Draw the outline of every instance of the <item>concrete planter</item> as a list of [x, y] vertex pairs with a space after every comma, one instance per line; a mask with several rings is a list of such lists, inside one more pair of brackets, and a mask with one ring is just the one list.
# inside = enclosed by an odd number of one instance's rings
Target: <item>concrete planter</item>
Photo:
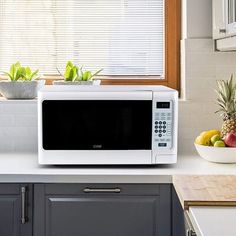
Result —
[[41, 80], [42, 81], [18, 81], [14, 82], [10, 81], [0, 81], [0, 92], [5, 98], [10, 99], [33, 99], [37, 97], [37, 93], [38, 89], [44, 85], [45, 81]]
[[96, 80], [84, 81], [79, 81], [73, 82], [67, 81], [55, 80], [54, 82], [53, 80], [53, 85], [100, 85], [100, 80]]

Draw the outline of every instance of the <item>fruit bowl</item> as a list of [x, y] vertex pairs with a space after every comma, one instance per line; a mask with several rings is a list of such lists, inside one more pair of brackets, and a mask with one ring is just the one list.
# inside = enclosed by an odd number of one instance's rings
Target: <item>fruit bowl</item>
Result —
[[236, 163], [236, 148], [230, 147], [217, 147], [200, 145], [195, 143], [195, 146], [198, 153], [202, 158], [210, 162], [221, 163]]

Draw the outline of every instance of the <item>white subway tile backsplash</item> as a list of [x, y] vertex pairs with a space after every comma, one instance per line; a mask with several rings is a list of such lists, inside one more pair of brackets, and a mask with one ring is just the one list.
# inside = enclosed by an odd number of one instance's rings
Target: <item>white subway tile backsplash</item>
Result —
[[14, 142], [14, 150], [20, 152], [37, 152], [37, 135], [35, 136], [34, 134], [34, 136], [21, 139], [15, 139]]
[[37, 116], [35, 115], [19, 115], [14, 117], [14, 126], [19, 127], [36, 127], [37, 125]]
[[217, 84], [216, 85], [216, 80], [213, 76], [212, 78], [206, 77], [204, 79], [199, 77], [195, 77], [194, 79], [193, 77], [187, 81], [186, 82], [187, 89], [186, 90], [186, 95], [188, 99], [200, 102], [201, 101], [202, 101], [202, 105], [205, 105], [203, 104], [209, 102], [213, 102], [215, 101], [217, 96], [215, 91]]
[[204, 54], [207, 53], [213, 53], [214, 51], [214, 43], [212, 39], [184, 39], [183, 41], [182, 39], [182, 44], [184, 44], [185, 49], [186, 53], [188, 53], [192, 52]]
[[37, 113], [37, 110], [36, 105], [31, 105], [33, 104], [28, 105], [22, 104], [8, 104], [4, 103], [6, 104], [0, 105], [0, 114], [5, 114], [5, 115], [14, 113], [15, 115], [19, 114], [24, 115], [32, 115]]
[[37, 104], [35, 100], [6, 100], [0, 99], [0, 152], [14, 151], [37, 152]]
[[[12, 115], [2, 115], [0, 112], [0, 128], [3, 127], [10, 126], [14, 126], [15, 122], [15, 117]], [[1, 129], [0, 131], [1, 133]]]
[[[12, 138], [9, 139], [4, 137], [0, 137], [0, 152], [9, 152], [14, 150], [14, 142]], [[0, 129], [0, 135], [1, 133], [1, 127]]]

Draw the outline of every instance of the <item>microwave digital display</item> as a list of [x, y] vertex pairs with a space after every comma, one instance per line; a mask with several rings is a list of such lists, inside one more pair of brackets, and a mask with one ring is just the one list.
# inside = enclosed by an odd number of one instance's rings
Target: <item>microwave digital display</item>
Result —
[[169, 109], [170, 107], [170, 102], [157, 102], [156, 104], [156, 108], [159, 109]]

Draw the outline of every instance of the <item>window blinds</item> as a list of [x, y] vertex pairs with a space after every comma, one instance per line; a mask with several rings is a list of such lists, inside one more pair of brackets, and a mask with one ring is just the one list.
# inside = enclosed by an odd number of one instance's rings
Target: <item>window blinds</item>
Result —
[[24, 65], [29, 65], [34, 69], [39, 68], [42, 74], [58, 74], [56, 68], [63, 72], [67, 60], [71, 60], [75, 63], [84, 66], [84, 68], [94, 71], [103, 67], [103, 75], [163, 75], [164, 47], [164, 0], [0, 0], [0, 70], [8, 70], [10, 65], [18, 60]]

